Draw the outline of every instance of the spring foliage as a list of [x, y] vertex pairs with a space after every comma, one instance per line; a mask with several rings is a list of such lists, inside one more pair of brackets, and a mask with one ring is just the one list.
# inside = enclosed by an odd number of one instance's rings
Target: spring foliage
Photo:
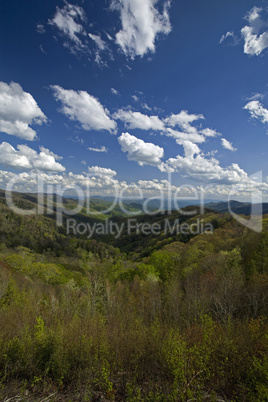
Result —
[[[268, 400], [268, 321], [268, 286], [267, 229], [260, 234], [249, 231], [223, 215], [219, 215], [217, 228], [212, 235], [201, 234], [186, 241], [173, 241], [145, 253], [143, 258], [132, 255], [132, 259], [112, 246], [85, 239], [67, 238], [43, 217], [17, 218], [6, 209], [4, 217], [2, 213], [0, 268], [0, 399], [18, 394], [31, 395], [32, 400], [39, 400], [53, 394], [56, 401], [65, 394], [67, 400], [164, 401], [210, 400], [261, 401]], [[20, 219], [20, 229], [15, 229], [15, 219]], [[20, 244], [18, 230], [23, 234]], [[36, 224], [33, 228], [31, 219], [36, 219]]]

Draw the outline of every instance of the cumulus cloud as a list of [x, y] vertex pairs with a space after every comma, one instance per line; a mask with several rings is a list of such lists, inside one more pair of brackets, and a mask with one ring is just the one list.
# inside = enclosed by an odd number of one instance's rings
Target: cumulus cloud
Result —
[[253, 27], [245, 26], [241, 31], [243, 37], [245, 41], [244, 48], [244, 53], [251, 55], [256, 55], [258, 56], [262, 51], [268, 47], [268, 32], [265, 32], [259, 36], [253, 33], [254, 32], [252, 28]]
[[[163, 135], [174, 138], [179, 145], [183, 145], [192, 143], [192, 145], [205, 142], [209, 138], [211, 138], [222, 135], [215, 130], [208, 128], [197, 128], [192, 125], [197, 121], [205, 119], [202, 114], [191, 114], [186, 110], [182, 110], [180, 113], [171, 115], [162, 120], [157, 116], [149, 116], [135, 111], [119, 109], [113, 116], [115, 119], [119, 119], [125, 123], [125, 127], [129, 129], [158, 130]], [[170, 167], [169, 170], [173, 170]]]
[[[185, 197], [188, 196], [195, 196], [200, 191], [204, 191], [203, 187], [198, 186], [194, 188], [191, 186], [172, 186], [168, 180], [160, 180], [156, 179], [148, 180], [139, 180], [136, 182], [130, 182], [120, 181], [108, 175], [93, 175], [85, 173], [81, 174], [67, 173], [53, 173], [39, 172], [38, 177], [35, 172], [25, 172], [17, 174], [8, 171], [0, 170], [0, 187], [5, 188], [12, 180], [14, 185], [12, 190], [27, 192], [36, 192], [38, 189], [38, 179], [44, 183], [44, 190], [46, 193], [46, 185], [49, 191], [59, 192], [68, 195], [68, 188], [70, 192], [69, 196], [73, 196], [73, 190], [79, 186], [82, 190], [86, 191], [90, 188], [90, 195], [109, 195], [115, 197], [134, 197], [142, 193], [144, 197], [154, 196], [158, 197], [164, 194], [169, 195], [171, 193]], [[205, 188], [205, 193], [214, 197], [217, 193], [221, 198], [229, 195], [229, 194], [247, 197], [252, 197], [252, 191], [261, 190], [264, 194], [268, 194], [268, 180], [261, 183], [253, 179], [246, 176], [237, 165], [232, 165], [228, 168], [229, 172], [229, 180], [224, 180], [228, 182], [210, 185]], [[234, 177], [237, 172], [237, 178], [233, 182], [231, 172]], [[239, 186], [236, 185], [238, 180]]]
[[260, 119], [263, 123], [268, 123], [268, 109], [265, 108], [259, 101], [255, 100], [250, 102], [245, 105], [244, 109], [248, 110], [252, 118]]
[[40, 147], [40, 153], [25, 145], [18, 145], [17, 150], [7, 142], [2, 142], [0, 145], [0, 163], [7, 166], [23, 169], [38, 169], [46, 171], [62, 172], [66, 169], [55, 160], [63, 159], [44, 147]]
[[151, 179], [153, 180], [139, 180], [136, 182], [131, 182], [119, 181], [110, 175], [100, 174], [75, 174], [71, 172], [62, 174], [54, 173], [39, 172], [38, 175], [34, 172], [25, 172], [17, 174], [11, 172], [0, 170], [0, 187], [5, 188], [12, 180], [14, 183], [13, 191], [36, 192], [38, 189], [38, 178], [44, 185], [44, 193], [47, 185], [50, 193], [52, 189], [55, 193], [59, 192], [67, 195], [69, 189], [70, 196], [74, 195], [72, 189], [79, 187], [86, 192], [90, 188], [90, 195], [109, 195], [115, 197], [135, 197], [138, 195], [140, 199], [141, 190], [144, 197], [158, 196], [165, 194], [170, 195], [171, 192], [182, 195], [196, 195], [196, 193], [192, 194], [192, 188], [178, 187], [173, 185], [167, 180]]
[[[179, 131], [169, 127], [165, 130], [164, 134], [175, 139], [177, 143], [183, 147], [184, 151], [184, 156], [178, 154], [176, 158], [171, 158], [157, 166], [163, 172], [178, 172], [183, 176], [195, 180], [211, 182], [219, 182], [227, 184], [233, 184], [246, 179], [247, 175], [238, 165], [234, 164], [226, 168], [221, 167], [218, 160], [214, 157], [215, 151], [207, 155], [203, 154], [198, 145], [205, 142], [209, 138], [211, 138], [222, 135], [215, 130], [208, 128], [198, 129], [191, 124], [205, 117], [201, 114], [191, 114], [187, 111], [183, 110], [178, 114], [173, 114], [164, 120], [165, 123], [173, 127], [177, 126], [183, 131]], [[222, 146], [230, 150], [235, 151], [235, 149], [229, 141], [222, 139]]]
[[158, 0], [113, 0], [111, 6], [111, 10], [117, 10], [120, 14], [122, 28], [116, 35], [116, 42], [120, 47], [125, 55], [130, 56], [133, 60], [137, 55], [142, 57], [149, 52], [155, 52], [155, 45], [156, 39], [159, 34], [169, 34], [171, 30], [171, 26], [168, 13], [170, 5], [170, 1], [165, 1], [162, 14], [157, 10], [155, 6]]
[[204, 116], [201, 114], [190, 114], [187, 110], [183, 110], [178, 114], [173, 114], [165, 119], [164, 122], [168, 125], [172, 127], [174, 127], [179, 126], [184, 132], [189, 133], [197, 133], [197, 129], [190, 124], [194, 122], [201, 119], [204, 119]]
[[[136, 129], [161, 131], [161, 134], [174, 138], [178, 144], [185, 140], [195, 143], [201, 143], [206, 141], [206, 138], [220, 136], [221, 134], [211, 128], [198, 129], [191, 124], [205, 117], [201, 114], [191, 114], [186, 110], [182, 110], [180, 113], [171, 115], [162, 120], [157, 116], [149, 116], [143, 113], [120, 109], [113, 115], [114, 119], [118, 119], [124, 122], [127, 129]], [[175, 129], [173, 128], [177, 127], [181, 130]], [[146, 105], [148, 110], [148, 106]]]
[[122, 151], [128, 153], [128, 159], [134, 161], [138, 162], [138, 164], [142, 166], [146, 164], [153, 165], [158, 165], [161, 163], [161, 159], [164, 155], [164, 149], [152, 143], [147, 143], [140, 139], [128, 133], [123, 133], [118, 139], [119, 144], [121, 145]]
[[[174, 138], [179, 145], [184, 141], [190, 141], [193, 143], [201, 143], [205, 142], [208, 137], [214, 137], [222, 135], [215, 130], [208, 128], [203, 129], [194, 127], [192, 124], [199, 120], [203, 120], [204, 116], [201, 114], [190, 114], [187, 110], [183, 110], [177, 114], [173, 114], [168, 117], [164, 119], [164, 123], [168, 126], [172, 126], [166, 128], [164, 133], [168, 136]], [[180, 130], [172, 128], [170, 127], [178, 127]]]
[[61, 160], [64, 158], [58, 155], [46, 148], [42, 146], [39, 147], [39, 148], [41, 152], [52, 157], [56, 160]]
[[109, 113], [107, 109], [102, 106], [98, 99], [84, 91], [66, 90], [57, 85], [52, 86], [56, 100], [62, 102], [62, 108], [59, 110], [64, 114], [71, 120], [78, 121], [81, 125], [84, 130], [107, 130], [111, 133], [116, 132], [116, 122], [109, 117]]
[[2, 132], [28, 140], [34, 140], [36, 137], [36, 131], [31, 128], [30, 125], [35, 124], [40, 125], [48, 120], [30, 93], [24, 92], [21, 86], [17, 83], [11, 82], [9, 85], [3, 82], [0, 82], [0, 132]]
[[190, 141], [181, 141], [181, 145], [183, 145], [184, 149], [185, 157], [188, 158], [193, 158], [193, 157], [201, 152], [199, 146], [195, 144]]
[[88, 167], [88, 170], [90, 174], [100, 176], [110, 176], [112, 177], [116, 175], [117, 173], [117, 172], [109, 168], [105, 168], [97, 166], [91, 166], [93, 167]]
[[162, 130], [164, 129], [164, 125], [162, 121], [160, 120], [158, 116], [148, 116], [143, 114], [139, 112], [134, 112], [120, 109], [112, 116], [116, 119], [118, 119], [124, 122], [125, 122], [125, 126], [130, 129], [155, 130]]
[[261, 19], [261, 16], [262, 8], [255, 6], [248, 12], [248, 13], [246, 17], [245, 18], [255, 29], [259, 30], [261, 27], [262, 23], [260, 17]]
[[84, 46], [81, 40], [81, 35], [86, 35], [85, 30], [83, 24], [86, 20], [85, 12], [84, 12], [83, 8], [76, 5], [69, 4], [66, 0], [63, 8], [56, 7], [56, 12], [53, 18], [48, 21], [49, 24], [56, 27], [66, 39], [70, 42], [75, 46], [76, 50], [82, 49]]
[[204, 135], [199, 134], [197, 130], [193, 131], [195, 132], [190, 133], [178, 131], [170, 128], [167, 128], [165, 131], [165, 135], [171, 137], [175, 139], [178, 144], [181, 144], [182, 141], [190, 141], [194, 143], [202, 143], [206, 141], [206, 139]]
[[244, 39], [244, 53], [251, 55], [255, 55], [257, 56], [261, 54], [263, 50], [265, 50], [268, 46], [268, 31], [266, 30], [267, 26], [267, 19], [265, 22], [262, 18], [262, 15], [267, 12], [261, 8], [257, 7], [253, 7], [249, 12], [247, 16], [245, 17], [248, 22], [248, 25], [244, 26], [241, 31], [242, 38]]
[[127, 185], [125, 182], [120, 182], [112, 177], [107, 175], [99, 175], [93, 176], [85, 173], [83, 174], [75, 174], [71, 172], [62, 174], [56, 173], [39, 172], [38, 175], [33, 172], [25, 172], [17, 174], [11, 172], [0, 170], [0, 184], [1, 188], [5, 188], [13, 179], [14, 183], [13, 190], [18, 191], [23, 191], [36, 192], [38, 188], [38, 180], [44, 183], [44, 191], [46, 191], [46, 186], [49, 186], [49, 191], [52, 187], [54, 192], [60, 191], [67, 195], [67, 188], [72, 196], [73, 194], [72, 189], [79, 187], [84, 190], [88, 190], [90, 187], [90, 193], [93, 194], [112, 195], [116, 194], [116, 190], [126, 189]]
[[220, 133], [219, 133], [215, 130], [208, 128], [204, 128], [206, 129], [201, 130], [201, 133], [206, 137], [215, 137], [221, 135]]
[[237, 45], [240, 41], [242, 39], [244, 43], [244, 53], [253, 56], [253, 55], [258, 56], [268, 47], [268, 9], [254, 6], [247, 14], [244, 18], [248, 23], [241, 29], [239, 37], [231, 31], [229, 31], [220, 38], [220, 45], [227, 40], [233, 45]]
[[224, 148], [231, 151], [236, 151], [237, 149], [233, 147], [232, 143], [227, 140], [224, 138], [222, 138], [221, 141], [223, 148]]
[[[132, 135], [128, 133], [124, 133], [118, 138], [123, 151], [128, 153], [128, 159], [137, 161], [141, 165], [146, 163], [157, 166], [163, 172], [180, 172], [182, 176], [197, 180], [212, 182], [237, 183], [239, 177], [247, 177], [246, 173], [234, 164], [227, 168], [222, 168], [217, 160], [214, 156], [216, 152], [206, 155], [202, 153], [198, 145], [204, 143], [209, 139], [222, 135], [214, 129], [208, 128], [196, 127], [192, 125], [205, 117], [201, 114], [191, 114], [186, 110], [182, 110], [180, 113], [171, 115], [162, 120], [157, 116], [149, 116], [136, 112], [120, 109], [113, 117], [124, 122], [127, 128], [132, 129], [147, 129], [158, 130], [164, 135], [174, 138], [177, 144], [182, 146], [184, 150], [184, 156], [179, 155], [175, 158], [171, 158], [165, 162], [162, 162], [163, 154], [163, 149], [152, 144], [148, 144]], [[224, 138], [221, 145], [232, 151], [236, 151], [231, 143]], [[154, 154], [153, 150], [157, 151]], [[157, 158], [152, 159], [153, 156]]]
[[[44, 183], [44, 191], [48, 185], [51, 193], [51, 187], [53, 188], [54, 192], [66, 190], [63, 194], [67, 194], [67, 188], [68, 189], [76, 188], [78, 186], [84, 190], [88, 190], [90, 187], [90, 195], [109, 195], [117, 197], [122, 190], [124, 196], [137, 196], [137, 189], [142, 189], [144, 196], [148, 195], [149, 196], [155, 194], [159, 195], [159, 191], [170, 191], [169, 183], [165, 180], [159, 180], [155, 179], [150, 181], [142, 181], [127, 183], [123, 181], [119, 181], [110, 175], [90, 175], [85, 173], [81, 174], [75, 174], [71, 172], [60, 174], [39, 172], [38, 176], [32, 172], [31, 173], [25, 172], [17, 174], [8, 171], [0, 170], [0, 184], [1, 188], [5, 188], [12, 180], [14, 183], [13, 190], [27, 192], [36, 192], [38, 189], [38, 179]], [[178, 189], [173, 185], [171, 188], [174, 192]], [[72, 189], [71, 194], [73, 195]]]
[[176, 158], [171, 158], [159, 166], [159, 169], [164, 172], [180, 172], [181, 175], [187, 178], [200, 181], [225, 184], [229, 185], [248, 181], [248, 176], [237, 164], [233, 164], [226, 168], [221, 167], [218, 160], [214, 158], [207, 159], [200, 153], [200, 149], [196, 145], [189, 142], [183, 142], [185, 156], [178, 155]]
[[106, 154], [108, 150], [105, 146], [101, 146], [100, 148], [89, 147], [88, 150], [95, 152], [101, 152], [99, 153], [105, 152]]

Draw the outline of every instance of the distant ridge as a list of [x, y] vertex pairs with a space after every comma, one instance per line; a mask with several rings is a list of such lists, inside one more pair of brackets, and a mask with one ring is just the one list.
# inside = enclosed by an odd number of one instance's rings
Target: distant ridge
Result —
[[228, 203], [229, 202], [222, 202], [210, 203], [206, 204], [206, 207], [215, 210], [215, 211], [224, 213], [225, 212], [234, 212], [235, 214], [242, 215], [250, 215], [252, 212], [252, 208], [254, 204], [254, 209], [256, 211], [263, 211], [261, 212], [257, 212], [257, 215], [263, 214], [267, 214], [268, 212], [268, 203], [263, 203], [255, 204], [245, 202], [241, 202], [232, 200]]
[[[112, 211], [110, 211], [106, 216], [117, 216], [125, 217], [126, 215], [125, 210], [132, 213], [142, 214], [146, 212], [143, 210], [143, 206], [146, 201], [148, 211], [160, 210], [164, 211], [168, 209], [175, 211], [190, 206], [199, 206], [200, 200], [180, 200], [177, 204], [172, 200], [164, 199], [161, 206], [161, 200], [156, 198], [148, 199], [122, 198], [115, 204]], [[209, 200], [204, 202], [204, 207], [221, 213], [232, 212], [236, 214], [249, 215], [252, 213], [252, 208], [253, 204], [249, 202], [243, 202], [232, 200], [230, 202]], [[21, 207], [31, 208], [38, 203], [38, 193], [24, 193], [13, 191], [13, 197], [16, 202], [20, 201], [19, 203]], [[107, 197], [95, 196], [90, 198], [90, 209], [93, 213], [97, 211], [108, 209], [114, 204], [114, 197]], [[48, 199], [52, 200], [55, 205], [59, 200], [67, 209], [72, 207], [79, 201], [74, 197], [62, 197], [56, 194], [44, 194], [44, 205], [46, 205]], [[258, 212], [257, 214], [268, 214], [268, 203], [261, 203], [259, 204], [254, 204], [254, 210], [262, 211], [262, 213]], [[0, 202], [5, 202], [5, 190], [0, 189]], [[119, 201], [124, 208], [124, 212], [121, 210]], [[104, 216], [98, 218], [104, 218]]]

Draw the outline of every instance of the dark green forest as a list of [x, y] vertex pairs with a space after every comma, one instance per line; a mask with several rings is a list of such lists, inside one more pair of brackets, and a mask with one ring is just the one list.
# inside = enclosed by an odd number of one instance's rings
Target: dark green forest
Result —
[[[123, 232], [117, 240], [111, 235], [92, 237], [67, 235], [65, 226], [57, 227], [54, 216], [24, 216], [14, 213], [1, 197], [0, 208], [0, 400], [44, 401], [268, 401], [268, 215], [262, 216], [263, 229], [260, 234], [241, 225], [227, 213], [206, 209], [203, 214], [198, 208], [191, 214], [192, 207], [187, 208], [188, 216], [175, 211], [169, 214], [165, 211], [152, 215], [137, 215], [137, 222], [159, 223], [161, 229], [167, 216], [172, 223], [177, 219], [190, 225], [196, 222], [211, 223], [214, 232], [189, 235], [162, 233], [158, 236]], [[31, 208], [36, 199], [17, 198], [18, 206]], [[108, 217], [116, 222], [125, 222], [126, 218], [118, 211]], [[77, 218], [92, 222], [98, 218], [88, 217], [82, 213]], [[135, 206], [128, 206], [132, 212], [138, 211]]]

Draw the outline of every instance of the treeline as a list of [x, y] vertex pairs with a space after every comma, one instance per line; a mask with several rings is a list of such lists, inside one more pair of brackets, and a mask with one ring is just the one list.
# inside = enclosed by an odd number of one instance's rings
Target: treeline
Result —
[[[16, 233], [16, 219], [22, 219], [24, 226], [22, 234], [27, 238], [33, 236], [32, 247], [19, 246], [8, 237], [8, 226], [3, 230], [0, 260], [0, 398], [4, 400], [18, 395], [26, 400], [37, 400], [122, 401], [267, 401], [268, 397], [268, 220], [264, 216], [262, 233], [253, 232], [224, 215], [211, 216], [209, 212], [202, 219], [214, 220], [216, 229], [213, 234], [200, 234], [186, 241], [170, 241], [146, 252], [142, 259], [133, 254], [132, 259], [113, 247], [90, 240], [67, 238], [43, 217], [28, 217], [29, 221], [15, 216], [10, 221], [10, 233]], [[45, 233], [60, 244], [61, 238], [68, 243], [58, 251], [47, 248], [38, 249], [38, 243]], [[40, 223], [36, 229], [30, 219], [37, 219]], [[8, 211], [1, 218], [4, 223], [10, 216]]]
[[110, 245], [94, 240], [88, 240], [84, 238], [66, 235], [66, 230], [64, 226], [58, 227], [53, 218], [48, 217], [41, 215], [19, 215], [6, 206], [0, 204], [0, 245], [9, 248], [15, 248], [19, 246], [26, 247], [33, 251], [40, 254], [42, 253], [57, 257], [62, 256], [74, 257], [78, 258], [82, 250], [96, 254], [101, 258], [106, 258], [110, 256], [116, 256], [119, 252], [119, 250]]

